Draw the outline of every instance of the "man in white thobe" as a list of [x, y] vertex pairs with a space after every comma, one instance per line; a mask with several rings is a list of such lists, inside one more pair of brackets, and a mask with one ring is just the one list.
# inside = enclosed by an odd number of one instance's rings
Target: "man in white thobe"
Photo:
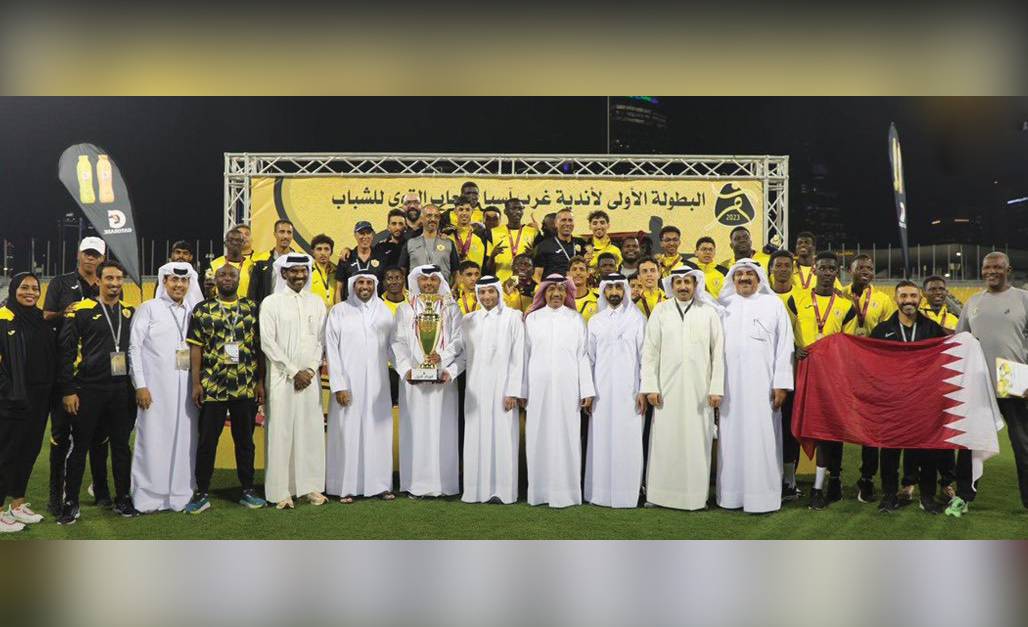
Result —
[[293, 496], [305, 496], [312, 505], [322, 505], [326, 500], [322, 493], [325, 486], [325, 437], [319, 373], [324, 351], [324, 331], [326, 312], [324, 301], [310, 291], [312, 259], [307, 255], [290, 253], [274, 260], [273, 275], [280, 277], [276, 284], [276, 292], [265, 298], [260, 307], [260, 326], [262, 350], [266, 359], [266, 456], [265, 489], [267, 501], [276, 503], [278, 509], [294, 508]]
[[720, 302], [724, 308], [725, 390], [718, 429], [718, 465], [716, 495], [718, 506], [728, 509], [742, 509], [750, 514], [780, 510], [782, 490], [782, 454], [781, 407], [788, 391], [794, 389], [792, 360], [794, 337], [788, 314], [782, 301], [772, 290], [764, 269], [759, 263], [749, 258], [739, 260], [731, 268], [719, 295]]
[[590, 410], [595, 393], [588, 353], [588, 332], [583, 316], [575, 309], [575, 288], [573, 282], [561, 275], [551, 275], [541, 282], [525, 318], [526, 334], [527, 387], [526, 450], [528, 477], [528, 504], [533, 505], [546, 504], [556, 508], [582, 504], [581, 480], [582, 464], [581, 435], [581, 410]]
[[662, 281], [670, 298], [656, 306], [648, 321], [642, 361], [641, 392], [647, 394], [647, 402], [654, 407], [649, 442], [649, 463], [646, 482], [647, 504], [686, 510], [705, 510], [709, 490], [712, 442], [714, 431], [714, 409], [720, 405], [724, 387], [724, 355], [721, 307], [705, 289], [705, 275], [701, 270], [678, 268]]
[[645, 397], [639, 393], [641, 357], [647, 321], [645, 315], [630, 300], [631, 291], [628, 279], [619, 273], [602, 277], [599, 287], [597, 311], [588, 322], [588, 348], [596, 392], [588, 433], [584, 490], [585, 501], [597, 505], [632, 509], [638, 505], [643, 472], [643, 424], [645, 413]]
[[478, 280], [475, 287], [478, 308], [462, 319], [462, 332], [467, 365], [465, 408], [463, 495], [463, 502], [495, 502], [509, 504], [517, 501], [520, 424], [519, 400], [523, 398], [525, 339], [521, 312], [505, 306], [501, 281], [496, 276], [485, 276]]
[[[395, 316], [391, 343], [396, 371], [401, 379], [399, 400], [400, 422], [400, 489], [414, 499], [454, 495], [459, 492], [458, 423], [457, 415], [458, 401], [455, 379], [464, 368], [461, 331], [461, 312], [439, 267], [434, 265], [423, 265], [413, 268], [408, 278], [409, 300], [398, 307]], [[426, 357], [415, 327], [417, 315], [425, 311], [425, 304], [417, 297], [422, 294], [442, 296], [434, 311], [442, 316], [437, 350], [427, 359], [442, 370], [439, 382], [417, 382], [411, 380], [411, 371], [425, 361]]]
[[189, 348], [185, 341], [192, 308], [202, 300], [195, 270], [186, 262], [172, 262], [160, 267], [155, 298], [142, 304], [133, 318], [129, 351], [129, 362], [138, 408], [132, 469], [131, 492], [134, 507], [142, 512], [169, 510], [182, 511], [190, 500], [194, 484], [193, 472], [197, 439], [198, 410], [191, 400]]
[[333, 397], [329, 402], [326, 489], [327, 494], [338, 495], [342, 503], [352, 503], [355, 496], [378, 496], [384, 500], [393, 500], [392, 485], [393, 468], [392, 461], [393, 425], [388, 370], [393, 314], [377, 294], [378, 279], [372, 272], [359, 272], [348, 278], [346, 300], [332, 307], [326, 324], [325, 337], [330, 386]]

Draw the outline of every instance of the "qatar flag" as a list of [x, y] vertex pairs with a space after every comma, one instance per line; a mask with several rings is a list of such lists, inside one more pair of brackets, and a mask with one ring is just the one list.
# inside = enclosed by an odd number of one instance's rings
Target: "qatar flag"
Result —
[[963, 332], [949, 337], [906, 343], [835, 334], [811, 344], [807, 358], [798, 362], [795, 398], [792, 421], [793, 431], [811, 458], [818, 440], [838, 441], [884, 448], [940, 449], [971, 449], [974, 480], [981, 476], [984, 460], [999, 453], [997, 432], [1003, 425], [980, 343], [969, 333]]

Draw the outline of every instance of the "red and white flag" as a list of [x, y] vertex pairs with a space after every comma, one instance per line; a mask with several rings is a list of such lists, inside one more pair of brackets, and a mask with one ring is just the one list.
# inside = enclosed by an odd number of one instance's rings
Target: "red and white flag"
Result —
[[963, 332], [949, 337], [906, 343], [835, 334], [822, 339], [810, 346], [808, 358], [798, 362], [792, 423], [794, 432], [811, 458], [817, 441], [838, 441], [884, 448], [946, 449], [970, 449], [973, 453], [973, 479], [980, 477], [984, 461], [1000, 452], [997, 433], [1003, 426], [985, 358], [978, 341], [969, 333]]

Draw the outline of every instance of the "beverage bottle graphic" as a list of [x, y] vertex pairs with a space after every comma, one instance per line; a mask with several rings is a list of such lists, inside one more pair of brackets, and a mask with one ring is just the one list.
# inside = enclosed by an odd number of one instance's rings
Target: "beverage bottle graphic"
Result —
[[81, 203], [86, 204], [94, 203], [96, 199], [93, 184], [92, 167], [88, 155], [80, 155], [78, 159], [77, 168], [77, 172], [79, 187], [79, 198]]
[[114, 195], [112, 181], [112, 167], [107, 155], [99, 155], [96, 167], [97, 178], [99, 187], [99, 201], [102, 203], [110, 203], [114, 202]]

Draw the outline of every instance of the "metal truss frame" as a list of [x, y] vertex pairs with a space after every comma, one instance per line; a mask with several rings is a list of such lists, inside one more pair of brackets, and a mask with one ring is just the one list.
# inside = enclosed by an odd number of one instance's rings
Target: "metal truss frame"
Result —
[[701, 155], [537, 155], [384, 153], [380, 154], [346, 153], [224, 153], [224, 222], [226, 232], [234, 223], [249, 222], [251, 179], [256, 178], [280, 178], [348, 176], [383, 177], [393, 176], [460, 177], [491, 176], [533, 178], [637, 178], [693, 180], [718, 180], [731, 179], [758, 180], [763, 183], [764, 221], [764, 241], [768, 242], [777, 236], [784, 246], [788, 239], [788, 156]]

